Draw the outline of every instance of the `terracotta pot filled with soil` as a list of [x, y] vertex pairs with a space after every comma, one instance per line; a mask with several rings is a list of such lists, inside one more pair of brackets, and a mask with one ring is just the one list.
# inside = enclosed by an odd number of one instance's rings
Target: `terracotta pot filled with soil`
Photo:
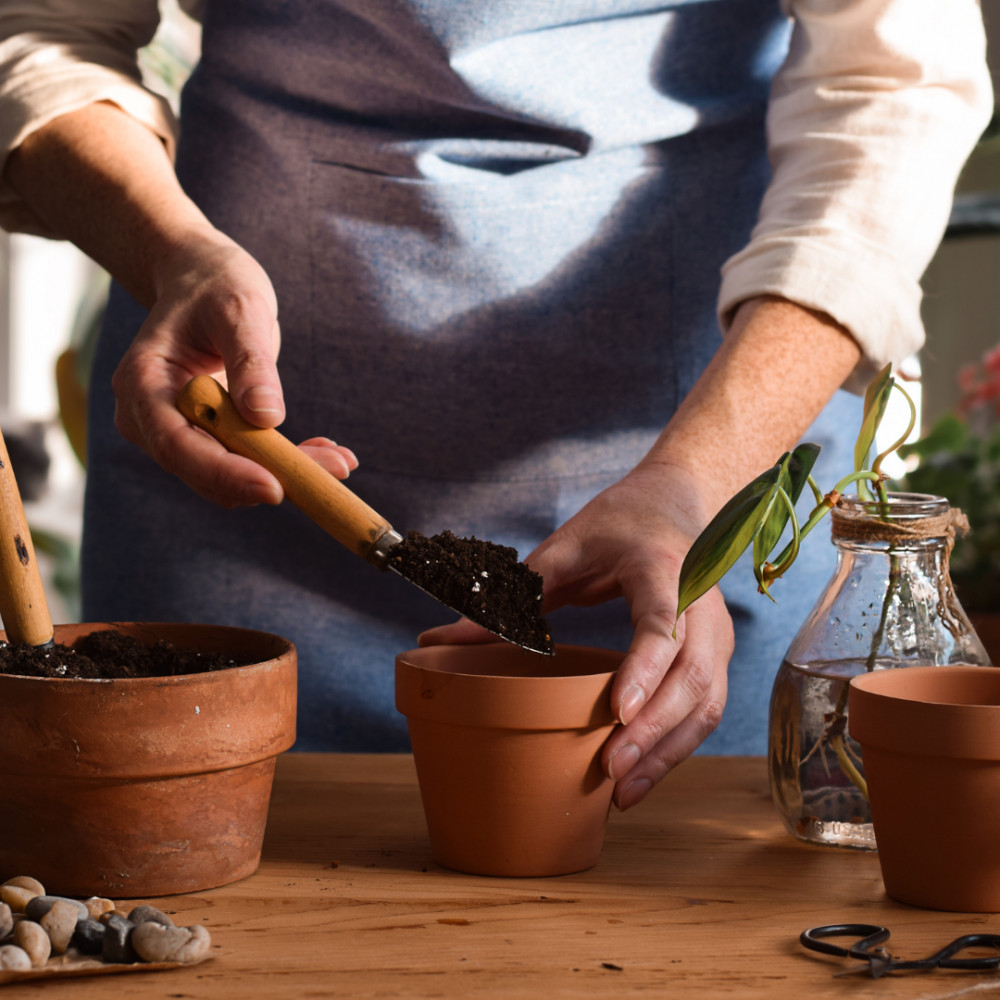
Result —
[[276, 757], [295, 742], [296, 653], [288, 639], [252, 630], [188, 624], [92, 623], [56, 626], [54, 650], [0, 650], [0, 703], [4, 707], [0, 741], [0, 876], [31, 872], [52, 892], [68, 896], [149, 897], [208, 889], [249, 875], [258, 867]]
[[502, 642], [479, 645], [425, 647], [400, 654], [396, 660], [396, 706], [407, 720], [434, 860], [442, 866], [469, 873], [498, 876], [545, 876], [576, 872], [594, 866], [602, 849], [613, 784], [601, 771], [601, 749], [615, 725], [610, 702], [611, 685], [624, 653], [556, 644], [554, 656], [539, 655]]
[[968, 912], [1000, 912], [1000, 710], [1000, 671], [988, 667], [954, 665], [875, 671], [852, 679], [849, 697], [849, 726], [852, 737], [861, 745], [875, 836], [886, 893], [900, 902], [933, 909]]

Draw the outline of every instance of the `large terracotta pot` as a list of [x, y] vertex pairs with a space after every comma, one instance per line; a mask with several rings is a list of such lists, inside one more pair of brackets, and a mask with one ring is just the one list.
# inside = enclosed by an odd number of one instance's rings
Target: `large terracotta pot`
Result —
[[602, 774], [600, 752], [615, 723], [610, 704], [610, 687], [623, 654], [605, 650], [557, 645], [555, 657], [528, 653], [506, 642], [480, 645], [427, 647], [399, 654], [396, 661], [396, 705], [407, 718], [434, 861], [444, 866], [468, 873], [499, 876], [546, 876], [580, 871], [595, 865], [602, 848], [613, 784]]
[[94, 630], [111, 627], [148, 642], [164, 639], [179, 647], [224, 653], [252, 665], [177, 677], [103, 680], [53, 679], [0, 675], [0, 877], [25, 874], [39, 878], [49, 891], [70, 896], [146, 897], [202, 890], [231, 882], [252, 873], [258, 867], [276, 756], [295, 742], [296, 652], [290, 641], [264, 632], [212, 626], [176, 624], [93, 623], [56, 626], [55, 641], [67, 645]]
[[1000, 669], [954, 665], [878, 671], [852, 679], [849, 697], [849, 725], [852, 736], [861, 744], [876, 843], [886, 892], [900, 902], [934, 909], [969, 912], [1000, 912]]

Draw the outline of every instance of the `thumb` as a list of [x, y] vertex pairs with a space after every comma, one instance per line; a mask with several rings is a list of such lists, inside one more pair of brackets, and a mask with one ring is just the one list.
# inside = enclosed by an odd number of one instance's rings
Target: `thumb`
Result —
[[261, 321], [241, 323], [232, 342], [222, 351], [229, 393], [242, 416], [256, 426], [264, 428], [275, 427], [283, 422], [286, 414], [281, 384], [276, 364], [280, 339], [277, 320], [272, 313]]

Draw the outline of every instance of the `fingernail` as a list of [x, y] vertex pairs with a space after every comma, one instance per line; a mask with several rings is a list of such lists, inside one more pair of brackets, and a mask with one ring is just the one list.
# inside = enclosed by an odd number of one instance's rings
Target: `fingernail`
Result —
[[645, 702], [646, 698], [645, 692], [638, 686], [633, 686], [626, 691], [619, 704], [618, 716], [621, 723], [625, 726], [632, 720], [642, 707]]
[[247, 487], [245, 492], [247, 505], [253, 506], [264, 504], [275, 506], [281, 503], [282, 498], [275, 489], [255, 484]]
[[247, 390], [243, 396], [244, 405], [252, 412], [266, 414], [282, 414], [284, 410], [282, 398], [274, 389], [264, 386], [254, 386]]
[[652, 780], [646, 778], [637, 778], [626, 787], [617, 801], [618, 810], [624, 811], [635, 805], [647, 796], [653, 786]]
[[638, 761], [641, 755], [639, 748], [633, 744], [626, 743], [612, 754], [608, 763], [609, 778], [616, 781], [628, 774]]

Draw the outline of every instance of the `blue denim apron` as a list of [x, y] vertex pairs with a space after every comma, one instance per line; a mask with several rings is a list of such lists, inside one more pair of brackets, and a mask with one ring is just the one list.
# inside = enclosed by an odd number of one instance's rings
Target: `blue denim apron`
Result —
[[[768, 176], [763, 127], [769, 82], [785, 52], [789, 30], [775, 0], [652, 3], [644, 0], [207, 0], [201, 61], [184, 92], [177, 173], [211, 220], [259, 259], [276, 285], [283, 342], [279, 363], [289, 417], [281, 430], [295, 441], [323, 433], [353, 447], [361, 463], [349, 486], [402, 532], [450, 530], [515, 546], [522, 556], [645, 454], [720, 343], [714, 309], [721, 263], [747, 241]], [[85, 619], [202, 621], [271, 630], [293, 639], [300, 654], [300, 750], [392, 750], [407, 748], [405, 725], [393, 708], [393, 657], [423, 630], [452, 616], [405, 581], [367, 566], [291, 507], [220, 510], [205, 502], [114, 433], [109, 377], [145, 314], [115, 287], [95, 363], [84, 543]], [[727, 714], [706, 750], [746, 753], [763, 751], [769, 686], [785, 647], [832, 566], [832, 549], [821, 539], [817, 572], [801, 571], [776, 610], [756, 594], [749, 571], [726, 589], [739, 634]], [[552, 615], [554, 639], [626, 648], [631, 633], [627, 608], [618, 602]], [[851, 426], [846, 397], [823, 425]], [[818, 427], [813, 434], [833, 455], [833, 437]]]

